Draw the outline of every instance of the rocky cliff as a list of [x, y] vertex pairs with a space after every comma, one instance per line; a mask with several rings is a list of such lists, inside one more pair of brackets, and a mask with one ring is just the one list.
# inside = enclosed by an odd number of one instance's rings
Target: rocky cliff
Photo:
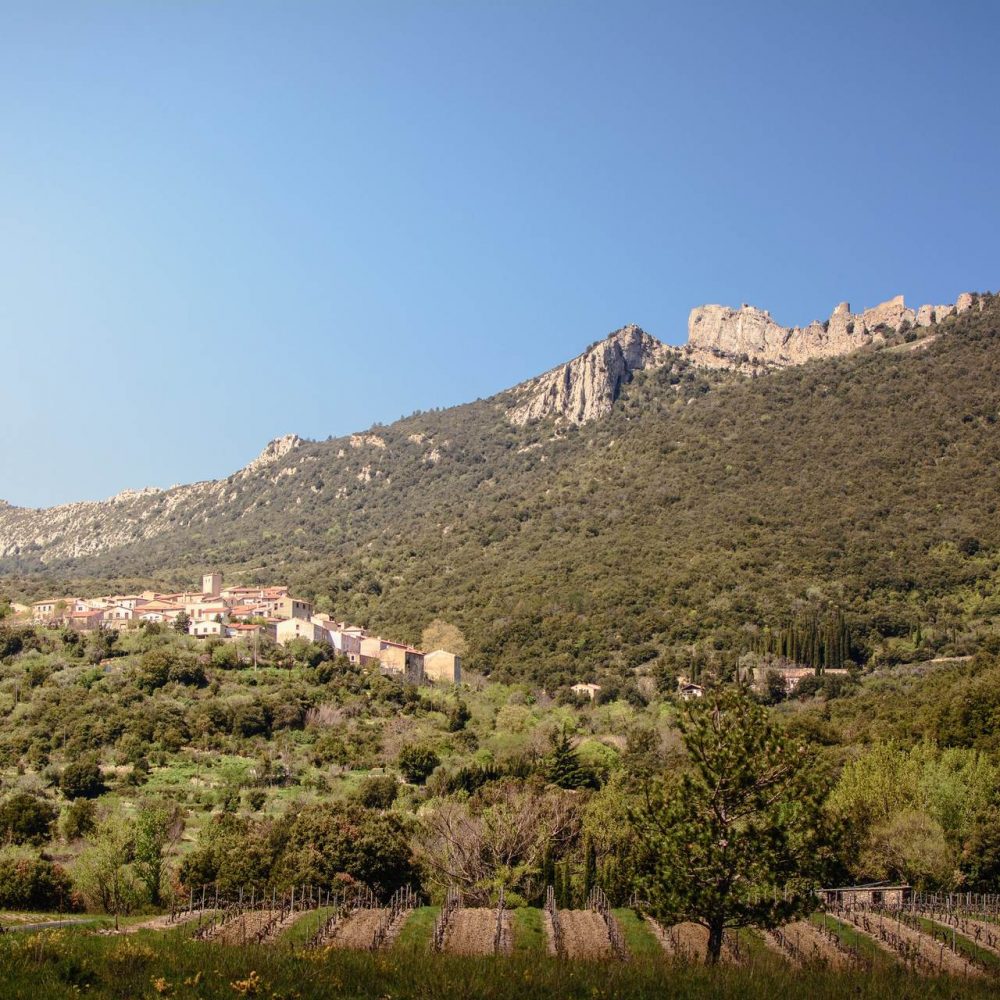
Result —
[[693, 362], [703, 367], [740, 369], [777, 368], [800, 364], [812, 359], [846, 354], [865, 346], [884, 342], [886, 334], [908, 327], [926, 327], [973, 308], [978, 299], [970, 293], [963, 293], [953, 305], [924, 305], [915, 311], [907, 307], [902, 295], [859, 313], [852, 313], [848, 302], [840, 303], [826, 322], [814, 322], [803, 328], [786, 328], [775, 322], [769, 312], [745, 304], [738, 309], [716, 305], [707, 305], [693, 309], [689, 316], [686, 352]]
[[636, 371], [657, 366], [676, 352], [635, 325], [628, 325], [613, 333], [572, 360], [514, 388], [515, 402], [506, 412], [510, 420], [519, 426], [543, 417], [557, 417], [578, 424], [606, 415], [620, 395], [622, 387], [630, 381]]
[[747, 373], [801, 364], [810, 360], [847, 354], [866, 346], [883, 344], [887, 336], [902, 329], [927, 327], [973, 308], [979, 301], [976, 296], [964, 292], [953, 305], [924, 305], [915, 310], [907, 307], [902, 295], [855, 314], [846, 301], [839, 304], [826, 322], [814, 322], [803, 328], [781, 326], [765, 311], [746, 304], [737, 309], [719, 305], [705, 305], [690, 311], [687, 345], [680, 349], [667, 346], [634, 325], [623, 327], [572, 360], [512, 389], [514, 401], [506, 411], [510, 420], [519, 426], [548, 416], [578, 425], [606, 415], [636, 371], [657, 367], [681, 356], [699, 367], [731, 370]]

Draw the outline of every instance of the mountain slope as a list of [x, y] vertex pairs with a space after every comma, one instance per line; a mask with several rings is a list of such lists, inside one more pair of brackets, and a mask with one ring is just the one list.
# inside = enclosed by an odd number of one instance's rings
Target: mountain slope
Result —
[[[1000, 304], [990, 296], [982, 309], [951, 317], [923, 339], [895, 344], [747, 379], [697, 368], [677, 350], [620, 385], [620, 401], [605, 418], [581, 424], [545, 419], [518, 426], [507, 418], [520, 390], [454, 409], [416, 416], [353, 438], [299, 443], [253, 474], [240, 473], [200, 491], [167, 530], [109, 551], [41, 566], [29, 551], [6, 559], [19, 591], [61, 588], [88, 576], [186, 582], [208, 565], [220, 565], [230, 577], [267, 581], [288, 579], [307, 594], [328, 596], [335, 613], [415, 641], [431, 618], [446, 618], [462, 627], [470, 643], [469, 666], [556, 680], [627, 669], [660, 654], [669, 662], [732, 657], [753, 645], [755, 629], [840, 608], [849, 616], [858, 656], [896, 655], [918, 630], [935, 649], [989, 623], [1000, 611], [998, 580], [1000, 465]], [[144, 498], [152, 512], [169, 494]]]

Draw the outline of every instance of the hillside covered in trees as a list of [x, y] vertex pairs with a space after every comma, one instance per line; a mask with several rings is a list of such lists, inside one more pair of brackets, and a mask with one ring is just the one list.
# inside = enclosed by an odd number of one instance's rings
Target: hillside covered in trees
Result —
[[210, 499], [175, 512], [176, 528], [95, 556], [44, 563], [28, 549], [3, 561], [5, 595], [12, 599], [86, 588], [88, 580], [186, 585], [206, 567], [220, 567], [233, 582], [287, 582], [341, 618], [417, 642], [431, 620], [446, 620], [465, 634], [468, 666], [503, 679], [523, 678], [555, 685], [592, 677], [631, 685], [635, 669], [661, 677], [691, 666], [730, 672], [740, 656], [786, 653], [787, 633], [837, 635], [838, 662], [892, 663], [967, 652], [1000, 611], [998, 581], [1000, 466], [1000, 300], [986, 295], [981, 308], [919, 332], [902, 330], [885, 346], [752, 378], [694, 368], [682, 355], [655, 370], [637, 373], [609, 416], [577, 427], [548, 420], [517, 427], [504, 416], [509, 395], [412, 417], [349, 439], [307, 442], [255, 474], [231, 476]]

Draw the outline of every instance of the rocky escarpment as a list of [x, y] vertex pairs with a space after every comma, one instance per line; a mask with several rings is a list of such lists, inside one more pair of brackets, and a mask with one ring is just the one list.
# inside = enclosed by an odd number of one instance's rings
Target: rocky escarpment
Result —
[[926, 327], [973, 308], [978, 299], [970, 293], [963, 293], [954, 305], [922, 306], [916, 311], [907, 307], [902, 295], [859, 313], [852, 313], [848, 302], [840, 303], [826, 322], [814, 322], [803, 328], [786, 328], [775, 322], [769, 312], [745, 304], [739, 309], [716, 305], [708, 305], [693, 309], [689, 317], [686, 353], [693, 362], [703, 367], [740, 369], [773, 368], [801, 364], [811, 359], [844, 355], [865, 346], [882, 342], [886, 334], [907, 327]]
[[844, 355], [863, 347], [885, 343], [886, 336], [902, 329], [928, 327], [982, 304], [976, 295], [964, 292], [953, 305], [924, 305], [915, 310], [907, 307], [902, 295], [855, 314], [846, 301], [837, 306], [828, 320], [790, 329], [777, 323], [768, 312], [745, 304], [738, 309], [709, 304], [690, 311], [687, 344], [682, 348], [669, 347], [634, 325], [625, 326], [569, 362], [512, 389], [513, 403], [506, 408], [507, 417], [518, 426], [547, 417], [578, 424], [607, 415], [636, 370], [656, 368], [679, 356], [702, 368], [725, 369], [748, 373], [802, 364], [809, 360]]
[[263, 449], [260, 455], [245, 466], [237, 475], [251, 475], [265, 468], [278, 462], [291, 452], [302, 445], [303, 441], [297, 434], [288, 434], [273, 440]]
[[676, 352], [635, 325], [628, 325], [610, 335], [574, 359], [513, 389], [515, 403], [507, 409], [508, 418], [519, 426], [543, 417], [556, 417], [578, 424], [606, 415], [619, 397], [623, 386], [629, 382], [636, 371], [657, 366]]

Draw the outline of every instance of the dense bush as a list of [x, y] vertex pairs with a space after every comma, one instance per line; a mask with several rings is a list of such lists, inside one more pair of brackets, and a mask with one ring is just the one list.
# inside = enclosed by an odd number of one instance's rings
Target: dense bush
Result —
[[415, 784], [423, 784], [439, 764], [440, 760], [437, 754], [432, 747], [423, 745], [410, 745], [401, 750], [397, 762], [401, 772], [408, 782]]
[[102, 794], [106, 788], [100, 766], [96, 757], [92, 756], [87, 756], [67, 765], [62, 774], [60, 781], [60, 787], [64, 795], [70, 799], [84, 798], [89, 799], [95, 798]]
[[331, 885], [344, 874], [384, 894], [417, 879], [410, 857], [409, 834], [404, 818], [390, 812], [370, 809], [356, 803], [315, 804], [289, 813], [277, 821], [265, 820], [254, 821], [231, 815], [220, 815], [206, 828], [196, 848], [185, 857], [178, 872], [185, 886], [196, 886], [216, 881], [224, 892], [250, 884], [284, 887], [304, 884]]
[[399, 787], [396, 778], [391, 775], [375, 775], [364, 778], [358, 788], [356, 794], [357, 800], [364, 806], [377, 809], [387, 809], [391, 807], [398, 795]]
[[0, 908], [31, 910], [56, 910], [63, 911], [76, 908], [70, 879], [62, 867], [45, 859], [23, 858], [0, 858]]
[[69, 803], [62, 813], [61, 820], [61, 831], [64, 838], [70, 841], [84, 837], [93, 831], [96, 825], [97, 811], [95, 804], [92, 800], [84, 798], [77, 798]]
[[41, 844], [49, 839], [51, 828], [58, 814], [58, 810], [48, 801], [25, 792], [16, 792], [5, 799], [0, 805], [0, 838], [10, 844]]

